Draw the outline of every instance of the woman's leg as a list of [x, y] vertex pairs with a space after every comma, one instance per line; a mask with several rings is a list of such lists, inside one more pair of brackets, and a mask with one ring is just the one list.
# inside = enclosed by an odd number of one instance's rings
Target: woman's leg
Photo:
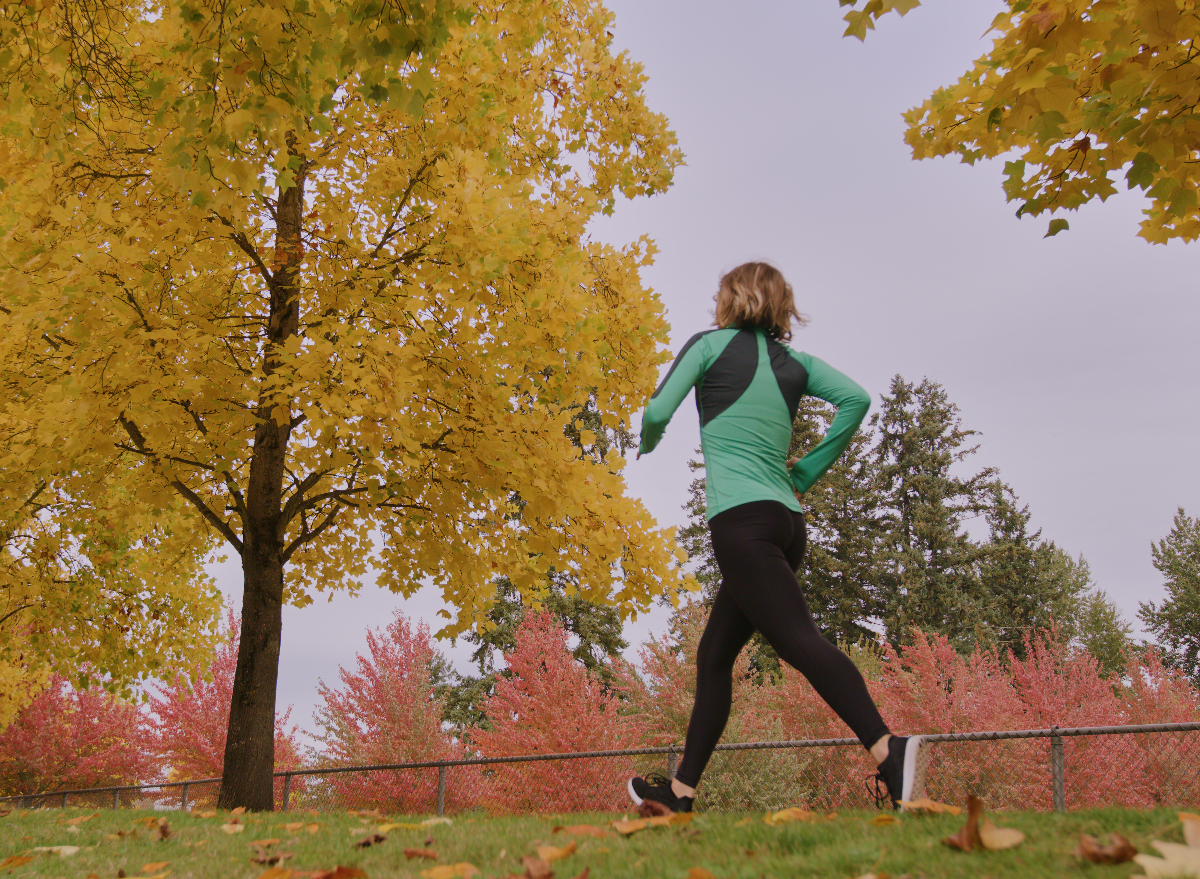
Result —
[[[684, 754], [674, 778], [688, 788], [695, 788], [724, 729], [730, 712], [732, 693], [732, 670], [738, 654], [753, 633], [753, 627], [730, 595], [723, 583], [719, 588], [708, 620], [698, 646], [696, 696], [686, 735]], [[690, 795], [690, 791], [676, 791], [677, 795]]]
[[822, 636], [813, 621], [793, 569], [804, 549], [803, 519], [776, 502], [763, 501], [741, 505], [721, 513], [710, 522], [714, 550], [723, 578], [722, 588], [737, 605], [743, 617], [765, 637], [781, 658], [800, 672], [869, 750], [889, 733], [858, 670], [846, 655]]

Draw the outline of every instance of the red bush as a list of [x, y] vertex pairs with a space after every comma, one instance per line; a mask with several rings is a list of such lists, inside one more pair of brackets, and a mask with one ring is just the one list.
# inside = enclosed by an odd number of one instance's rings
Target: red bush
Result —
[[34, 794], [54, 790], [136, 784], [155, 780], [158, 774], [154, 758], [145, 748], [145, 723], [136, 708], [100, 689], [76, 691], [60, 676], [51, 676], [48, 686], [28, 704], [0, 734], [0, 795]]

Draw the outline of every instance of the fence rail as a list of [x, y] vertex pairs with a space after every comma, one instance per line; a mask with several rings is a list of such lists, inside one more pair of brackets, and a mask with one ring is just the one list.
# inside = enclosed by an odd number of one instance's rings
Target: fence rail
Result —
[[[971, 792], [984, 797], [992, 808], [1063, 810], [1102, 805], [1150, 806], [1155, 805], [1200, 806], [1200, 722], [931, 734], [925, 738], [933, 744], [924, 795], [955, 803]], [[634, 749], [297, 769], [275, 773], [275, 806], [282, 810], [380, 808], [390, 813], [460, 812], [475, 809], [500, 812], [610, 810], [626, 809], [623, 781], [628, 774], [665, 770], [672, 775], [681, 749], [671, 745]], [[875, 769], [856, 738], [834, 738], [787, 741], [718, 744], [699, 792], [700, 807], [718, 810], [764, 809], [804, 803], [823, 809], [867, 807], [872, 801], [865, 782]], [[17, 807], [132, 807], [174, 809], [215, 805], [221, 779], [211, 778], [142, 785], [125, 785], [47, 792], [0, 799]]]

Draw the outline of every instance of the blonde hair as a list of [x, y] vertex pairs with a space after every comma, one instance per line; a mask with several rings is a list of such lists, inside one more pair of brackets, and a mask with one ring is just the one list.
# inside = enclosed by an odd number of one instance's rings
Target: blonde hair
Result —
[[762, 328], [775, 338], [786, 340], [790, 339], [792, 322], [802, 326], [809, 320], [796, 309], [793, 296], [793, 289], [778, 269], [765, 262], [749, 262], [738, 266], [722, 276], [716, 298], [715, 323], [717, 327]]

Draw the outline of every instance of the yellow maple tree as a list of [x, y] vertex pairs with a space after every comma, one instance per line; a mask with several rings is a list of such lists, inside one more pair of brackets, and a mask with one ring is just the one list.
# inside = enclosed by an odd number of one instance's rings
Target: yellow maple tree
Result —
[[663, 118], [645, 107], [640, 65], [611, 50], [610, 15], [597, 0], [431, 0], [39, 1], [5, 4], [0, 26], [0, 80], [10, 99], [1, 112], [0, 379], [10, 392], [0, 416], [5, 482], [62, 484], [71, 503], [120, 495], [131, 531], [163, 541], [138, 554], [138, 565], [160, 566], [221, 544], [240, 555], [244, 575], [242, 630], [220, 804], [271, 809], [272, 733], [283, 602], [305, 605], [318, 590], [356, 589], [370, 567], [401, 596], [432, 580], [456, 611], [443, 631], [457, 633], [482, 623], [501, 574], [535, 601], [551, 570], [572, 572], [583, 597], [635, 613], [680, 580], [674, 539], [624, 489], [621, 458], [584, 433], [580, 450], [566, 434], [585, 403], [616, 430], [652, 391], [667, 335], [660, 302], [638, 279], [654, 248], [646, 239], [618, 248], [590, 241], [586, 223], [615, 200], [664, 190], [681, 156]]
[[[1138, 234], [1150, 242], [1163, 243], [1174, 237], [1190, 242], [1200, 236], [1200, 207], [1197, 160], [1200, 155], [1200, 81], [1192, 65], [1199, 61], [1200, 14], [1194, 0], [1009, 0], [991, 24], [992, 46], [955, 84], [937, 90], [926, 102], [904, 114], [915, 159], [954, 154], [966, 163], [1006, 155], [1004, 192], [1008, 200], [1019, 202], [1018, 216], [1074, 209], [1095, 198], [1103, 200], [1117, 191], [1118, 183], [1144, 190], [1150, 201]], [[871, 0], [863, 5], [843, 0], [849, 6], [847, 34], [862, 39], [880, 16], [893, 11], [903, 14], [917, 5], [917, 0]], [[1047, 236], [1067, 229], [1066, 219], [1052, 219]]]

